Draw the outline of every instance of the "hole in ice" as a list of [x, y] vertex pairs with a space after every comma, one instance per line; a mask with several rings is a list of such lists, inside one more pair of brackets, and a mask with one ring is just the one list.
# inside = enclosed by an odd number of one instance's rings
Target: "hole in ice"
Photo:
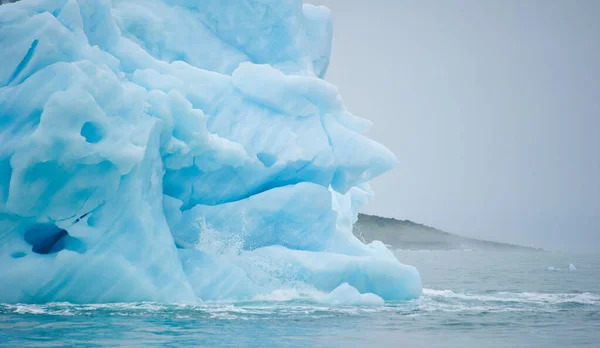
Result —
[[56, 253], [64, 249], [82, 253], [86, 252], [87, 248], [83, 242], [77, 238], [70, 236], [66, 230], [60, 228], [53, 224], [36, 224], [27, 230], [24, 237], [26, 242], [32, 245], [32, 251], [39, 254], [49, 254]]
[[17, 258], [21, 258], [26, 256], [26, 253], [21, 251], [17, 252], [13, 252], [11, 255], [11, 257], [17, 259]]
[[32, 251], [39, 254], [48, 254], [57, 252], [64, 249], [64, 242], [63, 237], [68, 235], [67, 231], [52, 224], [37, 224], [30, 228], [25, 234], [25, 238], [26, 242], [32, 245]]
[[104, 130], [101, 125], [95, 122], [91, 121], [87, 121], [82, 126], [80, 134], [85, 138], [88, 143], [97, 143], [103, 139], [104, 135]]
[[257, 153], [256, 157], [262, 162], [264, 166], [269, 167], [271, 167], [277, 160], [276, 156], [275, 156], [272, 154], [264, 152], [259, 152], [261, 153]]

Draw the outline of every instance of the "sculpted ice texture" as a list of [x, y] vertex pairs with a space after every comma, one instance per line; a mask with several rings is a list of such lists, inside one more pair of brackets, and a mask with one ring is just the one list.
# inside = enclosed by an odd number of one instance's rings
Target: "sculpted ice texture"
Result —
[[309, 288], [335, 294], [372, 293], [386, 300], [417, 298], [421, 293], [420, 277], [413, 267], [400, 264], [382, 243], [362, 244], [351, 233], [358, 209], [371, 195], [366, 182], [394, 166], [397, 160], [386, 148], [361, 135], [371, 124], [348, 113], [336, 88], [322, 79], [328, 66], [332, 31], [329, 10], [290, 0], [223, 1], [219, 0], [30, 0], [0, 6], [0, 254], [0, 302], [82, 302], [235, 300], [252, 299], [284, 288]]

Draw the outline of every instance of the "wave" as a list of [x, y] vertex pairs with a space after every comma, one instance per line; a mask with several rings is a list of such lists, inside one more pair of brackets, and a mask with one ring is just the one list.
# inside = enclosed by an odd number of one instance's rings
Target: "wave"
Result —
[[285, 317], [300, 318], [315, 318], [334, 317], [342, 315], [354, 316], [396, 310], [389, 306], [353, 305], [336, 306], [314, 303], [308, 303], [298, 302], [294, 300], [286, 303], [271, 301], [260, 301], [232, 303], [217, 302], [213, 303], [193, 304], [126, 303], [82, 305], [67, 303], [30, 304], [0, 304], [0, 317], [9, 315], [28, 316], [77, 316], [110, 317], [140, 317], [167, 316], [179, 319], [185, 319], [250, 320], [265, 320]]
[[464, 293], [459, 293], [449, 290], [423, 289], [424, 296], [433, 297], [441, 297], [484, 302], [503, 302], [543, 304], [555, 304], [574, 303], [594, 305], [600, 304], [600, 296], [589, 292], [579, 293], [546, 293], [524, 292], [511, 292], [499, 291], [492, 294]]
[[319, 318], [343, 315], [367, 315], [371, 313], [389, 312], [404, 316], [435, 314], [441, 312], [463, 312], [467, 313], [502, 312], [556, 312], [570, 309], [599, 311], [600, 307], [600, 295], [588, 292], [580, 293], [557, 293], [511, 292], [501, 291], [480, 293], [458, 292], [447, 289], [423, 289], [423, 295], [419, 299], [407, 301], [384, 302], [380, 297], [370, 294], [359, 294], [354, 288], [343, 286], [328, 294], [314, 289], [304, 288], [281, 289], [268, 294], [260, 295], [249, 301], [218, 301], [195, 304], [166, 304], [149, 302], [97, 304], [76, 304], [61, 302], [42, 304], [0, 304], [0, 315], [97, 316], [161, 316], [168, 315], [177, 318], [198, 318], [232, 320], [236, 319], [245, 320], [270, 319], [286, 317], [303, 318]]
[[501, 291], [480, 293], [456, 292], [448, 290], [424, 289], [422, 297], [418, 300], [418, 310], [425, 312], [457, 312], [480, 313], [522, 312], [541, 313], [550, 313], [573, 309], [579, 309], [596, 311], [600, 310], [600, 295], [587, 292], [583, 293], [547, 293], [525, 292], [511, 292]]

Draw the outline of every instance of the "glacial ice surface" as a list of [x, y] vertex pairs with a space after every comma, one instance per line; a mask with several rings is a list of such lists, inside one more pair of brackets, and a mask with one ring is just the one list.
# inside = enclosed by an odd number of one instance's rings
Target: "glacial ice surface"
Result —
[[420, 278], [415, 268], [401, 264], [382, 243], [363, 244], [351, 234], [358, 209], [372, 196], [367, 181], [395, 166], [396, 158], [386, 148], [362, 135], [371, 123], [348, 112], [336, 88], [323, 80], [329, 63], [332, 29], [329, 10], [292, 0], [249, 0], [241, 2], [214, 0], [28, 0], [0, 6], [0, 232], [0, 302], [39, 303], [57, 301], [84, 303], [139, 301], [182, 302], [253, 299], [287, 289], [312, 289], [324, 295], [319, 298], [334, 303], [410, 299], [422, 294]]

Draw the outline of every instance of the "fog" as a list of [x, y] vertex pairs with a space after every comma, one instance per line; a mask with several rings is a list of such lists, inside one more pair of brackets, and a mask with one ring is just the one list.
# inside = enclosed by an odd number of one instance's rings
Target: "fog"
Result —
[[390, 148], [400, 160], [400, 167], [372, 181], [377, 198], [364, 209], [365, 213], [412, 220], [462, 235], [558, 250], [600, 252], [600, 2], [592, 0], [421, 1], [351, 0], [310, 0], [314, 4], [323, 4], [333, 10], [334, 34], [332, 57], [327, 80], [337, 85], [350, 111], [373, 121], [375, 126], [366, 134]]

